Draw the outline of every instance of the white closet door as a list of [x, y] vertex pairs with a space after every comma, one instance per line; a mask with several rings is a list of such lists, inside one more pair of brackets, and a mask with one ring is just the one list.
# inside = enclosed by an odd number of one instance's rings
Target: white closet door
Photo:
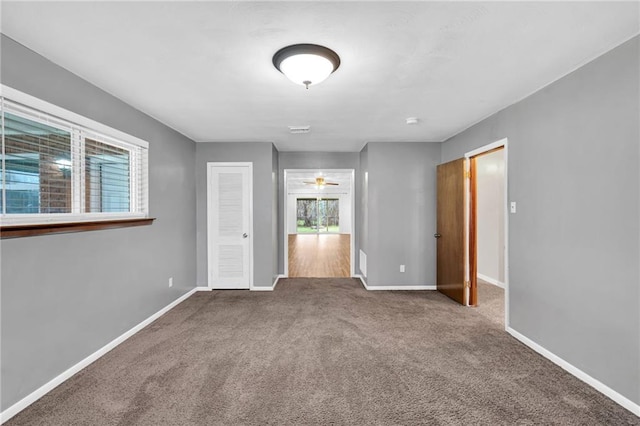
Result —
[[251, 166], [244, 163], [235, 165], [208, 163], [208, 242], [209, 286], [218, 289], [249, 289], [251, 282], [252, 243], [250, 198], [251, 194]]

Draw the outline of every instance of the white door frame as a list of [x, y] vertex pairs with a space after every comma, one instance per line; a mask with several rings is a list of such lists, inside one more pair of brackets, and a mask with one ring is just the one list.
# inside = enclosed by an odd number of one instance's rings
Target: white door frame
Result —
[[284, 169], [284, 193], [283, 210], [284, 224], [283, 228], [284, 238], [283, 250], [284, 264], [284, 277], [289, 277], [288, 264], [288, 192], [289, 194], [287, 174], [290, 173], [317, 172], [320, 170], [328, 172], [350, 173], [350, 192], [349, 190], [351, 209], [351, 222], [350, 245], [350, 274], [353, 278], [355, 274], [355, 267], [354, 263], [355, 255], [355, 185], [355, 169], [341, 169], [317, 168], [315, 169]]
[[214, 285], [211, 281], [213, 264], [210, 260], [210, 255], [213, 251], [213, 230], [211, 214], [213, 201], [210, 195], [212, 188], [210, 187], [211, 177], [214, 167], [248, 167], [248, 185], [249, 207], [249, 275], [249, 290], [254, 290], [254, 248], [253, 195], [253, 162], [207, 162], [207, 277], [208, 287], [212, 290]]
[[[504, 275], [505, 304], [504, 321], [505, 330], [509, 329], [509, 253], [509, 210], [508, 201], [509, 197], [508, 190], [508, 138], [504, 138], [497, 141], [468, 152], [464, 156], [466, 160], [491, 150], [498, 148], [503, 147], [504, 159], [504, 199], [503, 203], [504, 213]], [[469, 215], [469, 203], [465, 205], [466, 214]], [[466, 247], [467, 257], [469, 248], [467, 243]]]

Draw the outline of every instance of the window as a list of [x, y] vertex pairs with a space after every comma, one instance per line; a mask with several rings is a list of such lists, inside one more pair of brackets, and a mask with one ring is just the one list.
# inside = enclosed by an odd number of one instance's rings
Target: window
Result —
[[1, 107], [2, 149], [0, 155], [0, 209], [3, 225], [56, 223], [138, 218], [145, 218], [148, 214], [147, 202], [148, 144], [144, 141], [6, 87], [2, 85], [3, 95]]
[[339, 199], [302, 198], [297, 198], [297, 233], [339, 233]]

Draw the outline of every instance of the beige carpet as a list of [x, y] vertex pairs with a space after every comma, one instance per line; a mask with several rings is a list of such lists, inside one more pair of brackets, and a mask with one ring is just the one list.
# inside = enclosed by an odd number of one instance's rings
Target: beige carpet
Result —
[[478, 313], [499, 326], [504, 329], [504, 318], [505, 302], [504, 304], [505, 291], [501, 288], [479, 279], [477, 280], [478, 292], [477, 290], [478, 299], [478, 305], [476, 308]]
[[497, 324], [472, 309], [459, 306], [437, 292], [367, 292], [353, 279], [293, 279], [280, 281], [275, 292], [221, 291], [198, 293], [9, 421], [6, 425], [142, 425], [331, 424], [530, 425], [537, 424], [578, 425], [640, 425], [640, 419], [516, 341]]

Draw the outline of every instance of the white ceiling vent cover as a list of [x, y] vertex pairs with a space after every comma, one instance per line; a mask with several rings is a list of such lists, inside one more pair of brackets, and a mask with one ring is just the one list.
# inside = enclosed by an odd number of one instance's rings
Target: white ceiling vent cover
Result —
[[310, 132], [310, 126], [288, 126], [289, 130], [291, 134], [305, 134]]

